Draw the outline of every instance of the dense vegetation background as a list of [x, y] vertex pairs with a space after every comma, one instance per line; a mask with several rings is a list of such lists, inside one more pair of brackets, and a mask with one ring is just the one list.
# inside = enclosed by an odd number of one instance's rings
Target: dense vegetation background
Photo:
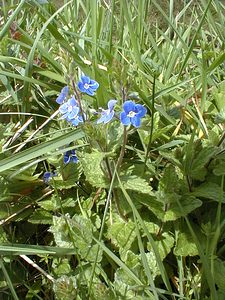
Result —
[[[224, 1], [214, 0], [187, 1], [125, 0], [98, 1], [86, 0], [57, 1], [33, 0], [2, 0], [0, 7], [0, 251], [0, 299], [155, 299], [225, 299], [225, 234], [224, 209], [225, 140], [224, 24]], [[85, 75], [97, 82], [93, 94], [83, 92], [85, 86], [80, 77]], [[132, 121], [142, 109], [141, 125]], [[131, 101], [134, 109], [127, 112], [124, 105]], [[121, 111], [129, 118], [131, 124], [125, 124]], [[73, 95], [77, 101], [73, 106], [69, 100]], [[101, 117], [108, 117], [107, 122], [98, 122]], [[118, 101], [107, 108], [111, 99]], [[68, 85], [68, 94], [61, 90]], [[69, 120], [67, 112], [75, 114]]]

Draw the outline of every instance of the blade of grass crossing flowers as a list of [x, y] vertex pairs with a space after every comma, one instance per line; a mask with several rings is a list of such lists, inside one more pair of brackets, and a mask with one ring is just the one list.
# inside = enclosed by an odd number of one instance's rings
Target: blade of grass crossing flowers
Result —
[[59, 110], [58, 110], [50, 116], [43, 124], [39, 127], [24, 141], [14, 152], [15, 153], [19, 152], [36, 134], [43, 128], [53, 119], [54, 119], [54, 118], [57, 114], [58, 116]]
[[5, 278], [9, 288], [11, 292], [11, 294], [14, 300], [19, 300], [19, 299], [17, 295], [12, 282], [8, 273], [6, 269], [2, 258], [0, 258], [0, 266]]
[[62, 136], [55, 138], [51, 140], [32, 147], [23, 151], [19, 153], [17, 153], [12, 157], [7, 158], [0, 161], [0, 173], [4, 171], [12, 168], [29, 161], [40, 156], [44, 155], [49, 152], [51, 152], [58, 148], [62, 147], [69, 144], [73, 141], [83, 138], [85, 136], [82, 130], [80, 129], [76, 129]]
[[68, 255], [75, 254], [75, 250], [71, 248], [63, 248], [37, 245], [19, 244], [5, 244], [0, 245], [0, 255], [6, 256], [7, 255], [16, 255], [14, 256], [23, 255], [44, 255], [48, 254], [53, 255]]

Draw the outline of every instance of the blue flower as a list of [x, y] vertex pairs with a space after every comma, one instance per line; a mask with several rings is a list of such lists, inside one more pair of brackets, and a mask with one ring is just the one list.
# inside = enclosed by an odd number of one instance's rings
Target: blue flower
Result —
[[109, 100], [108, 105], [108, 109], [104, 110], [105, 109], [102, 109], [101, 116], [97, 121], [97, 124], [103, 123], [105, 124], [109, 122], [113, 117], [115, 112], [114, 111], [114, 107], [117, 102], [117, 100]]
[[68, 96], [69, 91], [69, 87], [67, 86], [65, 86], [61, 91], [59, 95], [56, 100], [56, 101], [58, 104], [62, 104], [67, 96]]
[[64, 164], [68, 164], [71, 160], [73, 163], [78, 163], [79, 160], [77, 156], [76, 157], [76, 153], [75, 150], [69, 150], [71, 151], [67, 151], [64, 155]]
[[43, 176], [43, 181], [47, 184], [48, 184], [51, 178], [57, 176], [57, 174], [54, 170], [54, 172], [45, 172]]
[[132, 101], [130, 100], [128, 100], [124, 102], [123, 107], [124, 110], [125, 111], [121, 112], [120, 117], [121, 123], [126, 126], [130, 124], [131, 124], [135, 127], [140, 127], [141, 123], [141, 118], [144, 117], [147, 112], [147, 110], [144, 106], [140, 104], [136, 104]]
[[60, 106], [59, 110], [62, 115], [60, 118], [61, 119], [65, 119], [70, 122], [73, 119], [78, 115], [80, 109], [79, 108], [78, 103], [75, 98], [74, 96], [71, 98], [66, 102], [60, 105]]
[[96, 81], [92, 80], [88, 77], [86, 76], [82, 76], [80, 81], [78, 83], [78, 87], [80, 91], [87, 94], [91, 96], [93, 96], [95, 91], [98, 89], [99, 85]]

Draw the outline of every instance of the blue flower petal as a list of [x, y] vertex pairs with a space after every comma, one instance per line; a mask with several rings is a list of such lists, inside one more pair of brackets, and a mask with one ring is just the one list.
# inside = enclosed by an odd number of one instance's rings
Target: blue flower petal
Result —
[[71, 161], [72, 159], [73, 163], [78, 163], [79, 159], [78, 160], [77, 156], [71, 156]]
[[56, 101], [58, 104], [62, 104], [65, 98], [66, 97], [62, 94], [60, 94], [56, 99]]
[[108, 108], [111, 112], [113, 110], [115, 105], [116, 105], [117, 101], [118, 100], [109, 100], [108, 104]]
[[120, 119], [122, 124], [126, 126], [130, 124], [131, 122], [130, 118], [131, 120], [131, 118], [127, 116], [126, 112], [121, 112], [120, 115]]
[[84, 75], [85, 76], [81, 76], [81, 80], [84, 85], [85, 83], [90, 84], [90, 80], [91, 81], [89, 77]]
[[51, 172], [45, 172], [43, 176], [43, 181], [46, 183], [48, 183], [51, 178]]
[[99, 83], [93, 80], [91, 80], [89, 85], [93, 90], [97, 90], [98, 86], [99, 88]]
[[59, 119], [60, 120], [62, 120], [67, 119], [67, 118], [69, 114], [69, 112], [66, 112], [66, 113], [62, 115]]
[[144, 106], [140, 104], [136, 104], [137, 111], [138, 111], [136, 115], [137, 117], [141, 118], [145, 116], [147, 112], [147, 110]]
[[131, 124], [135, 127], [137, 128], [140, 127], [141, 123], [141, 121], [140, 117], [137, 117], [137, 115], [131, 118]]
[[85, 87], [84, 89], [84, 84], [82, 82], [78, 82], [78, 87], [80, 91], [85, 93], [86, 91]]
[[123, 107], [124, 110], [127, 115], [130, 113], [128, 112], [135, 111], [135, 103], [133, 101], [129, 100], [128, 100], [124, 102]]
[[97, 120], [97, 124], [103, 123], [105, 120], [107, 113], [106, 115], [106, 111], [104, 111], [101, 113], [101, 117]]
[[68, 112], [67, 112], [64, 114], [59, 118], [60, 120], [67, 119], [67, 118], [70, 113]]
[[79, 123], [80, 122], [78, 118], [76, 118], [69, 121], [73, 124], [71, 125], [77, 126]]
[[69, 104], [65, 103], [63, 104], [59, 107], [59, 111], [63, 114], [67, 112], [68, 110], [68, 105]]
[[90, 87], [84, 91], [89, 95], [92, 96], [94, 95], [94, 93], [91, 87]]
[[70, 120], [74, 118], [78, 115], [79, 111], [79, 107], [74, 107], [72, 111], [69, 113], [68, 112], [67, 118]]
[[59, 95], [56, 100], [56, 101], [58, 104], [62, 104], [65, 99], [67, 96], [69, 92], [69, 87], [67, 86], [65, 86], [61, 91]]
[[73, 95], [68, 101], [69, 105], [73, 106], [77, 106], [78, 105], [77, 101]]
[[104, 124], [108, 123], [112, 119], [114, 115], [114, 111], [112, 110], [111, 112], [108, 108], [108, 110], [104, 110], [101, 114], [101, 117], [97, 120], [97, 124], [104, 123]]
[[64, 164], [68, 164], [70, 162], [70, 158], [69, 151], [67, 151], [64, 155], [63, 162], [64, 160]]

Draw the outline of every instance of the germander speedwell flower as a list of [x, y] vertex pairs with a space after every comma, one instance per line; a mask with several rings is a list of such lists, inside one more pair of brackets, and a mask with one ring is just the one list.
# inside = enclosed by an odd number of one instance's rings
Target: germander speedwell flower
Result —
[[78, 163], [79, 160], [77, 156], [76, 157], [76, 153], [75, 150], [71, 150], [66, 152], [65, 151], [64, 158], [64, 164], [68, 164], [71, 160], [73, 163]]
[[95, 80], [93, 80], [86, 76], [82, 76], [80, 81], [78, 83], [78, 87], [80, 91], [87, 94], [91, 96], [93, 96], [95, 91], [98, 89], [99, 85]]
[[51, 178], [57, 176], [57, 174], [54, 170], [54, 172], [45, 172], [43, 176], [43, 181], [47, 184], [48, 184]]
[[144, 106], [140, 104], [136, 104], [132, 101], [130, 100], [128, 100], [124, 102], [123, 107], [124, 110], [125, 111], [121, 112], [120, 117], [121, 123], [126, 126], [130, 124], [131, 124], [135, 127], [140, 127], [141, 123], [141, 118], [144, 117], [147, 112], [147, 110]]
[[78, 115], [79, 111], [80, 110], [77, 102], [74, 96], [72, 96], [69, 100], [61, 105], [60, 104], [59, 110], [62, 115], [60, 119], [67, 119], [65, 120], [70, 121]]
[[117, 102], [117, 100], [109, 100], [108, 105], [108, 109], [104, 110], [103, 108], [101, 112], [101, 117], [97, 120], [97, 124], [103, 123], [105, 124], [109, 122], [113, 117], [115, 113], [114, 111], [114, 107]]

